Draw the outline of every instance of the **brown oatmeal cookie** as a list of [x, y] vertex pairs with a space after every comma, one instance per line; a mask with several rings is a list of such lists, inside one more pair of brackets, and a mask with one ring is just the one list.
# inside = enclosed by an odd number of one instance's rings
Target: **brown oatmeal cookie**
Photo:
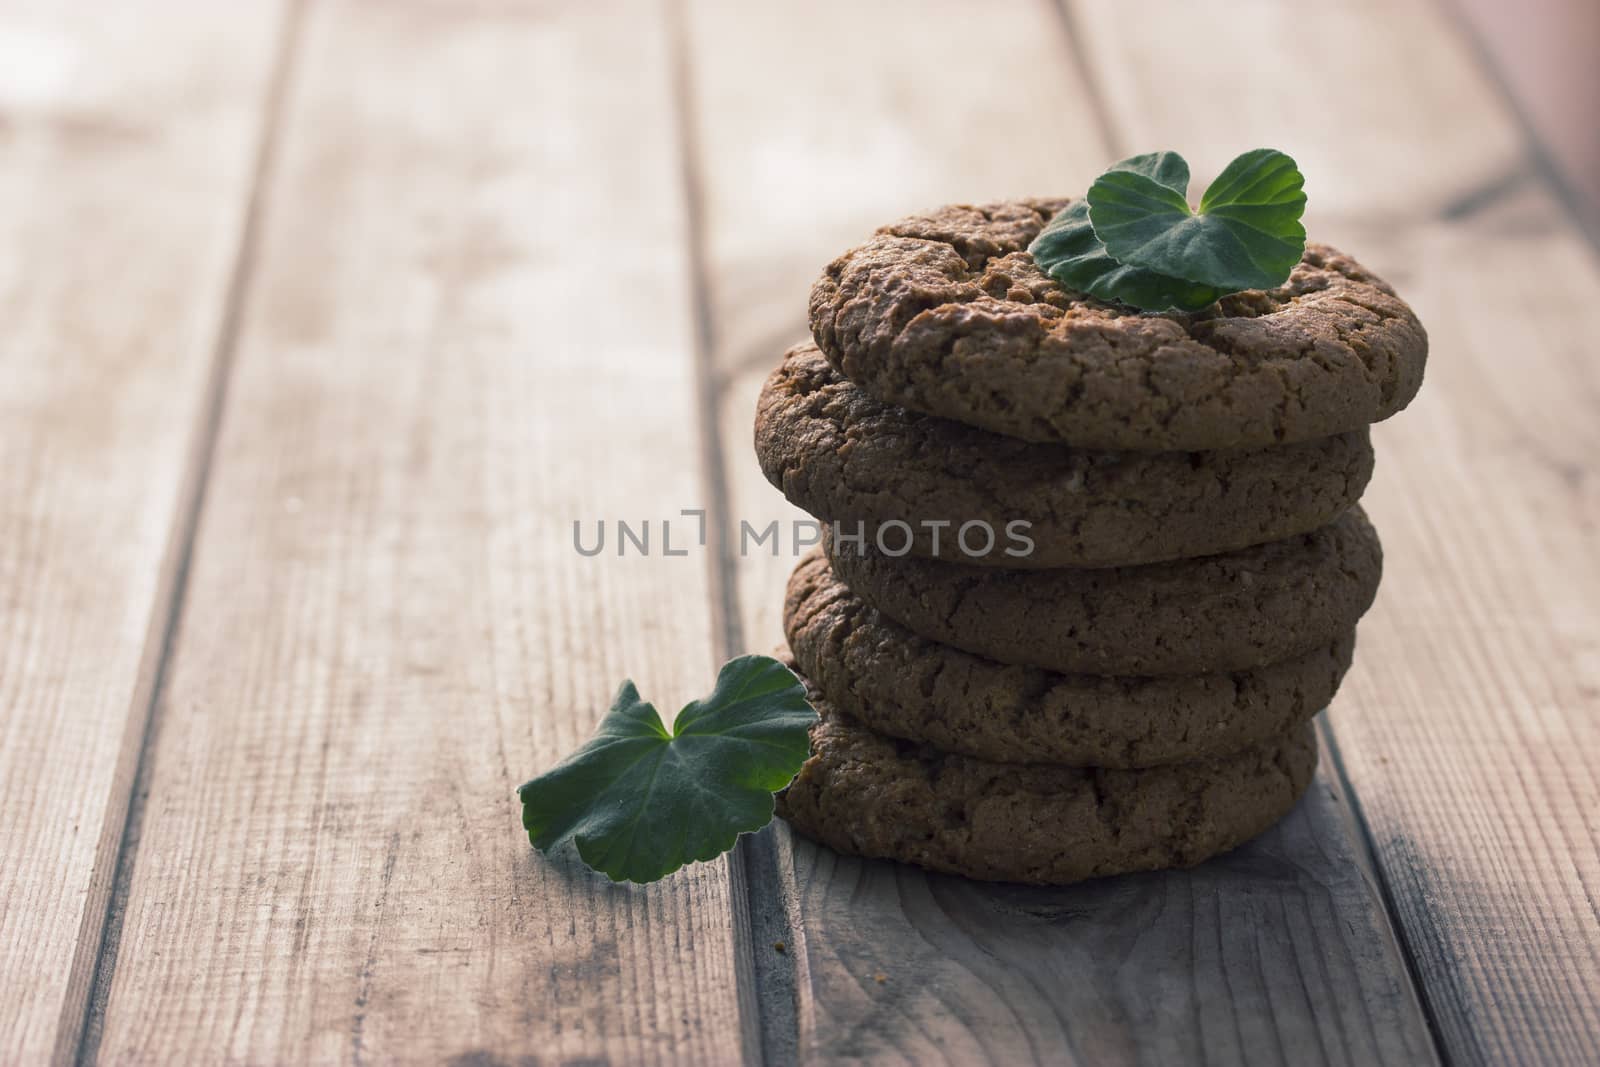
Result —
[[1389, 286], [1352, 259], [1325, 245], [1311, 244], [1286, 284], [1274, 290], [1240, 292], [1194, 314], [1147, 314], [1064, 289], [1038, 269], [1025, 248], [1066, 200], [1021, 200], [977, 207], [956, 205], [896, 222], [830, 264], [811, 292], [810, 321], [817, 344], [846, 376], [882, 401], [1030, 440], [1065, 442], [1084, 447], [1144, 451], [1258, 447], [1313, 439], [1363, 428], [1404, 408], [1422, 383], [1427, 337], [1415, 315]]
[[986, 760], [1123, 768], [1145, 767], [1226, 755], [1287, 732], [1327, 706], [1349, 666], [1354, 645], [1353, 631], [1302, 655], [1255, 670], [1161, 677], [1114, 677], [1059, 673], [1032, 667], [1007, 665], [921, 638], [870, 607], [833, 576], [825, 557], [815, 552], [800, 563], [789, 580], [783, 623], [795, 663], [826, 700], [872, 730]]
[[[1358, 500], [1372, 472], [1373, 454], [1366, 430], [1268, 449], [1148, 453], [1110, 452], [1024, 441], [882, 404], [837, 373], [811, 344], [794, 347], [768, 379], [758, 401], [754, 443], [762, 470], [790, 501], [826, 521], [863, 522], [873, 538], [880, 522], [897, 520], [908, 525], [883, 531], [896, 548], [908, 531], [918, 555], [1011, 567], [1116, 566], [1220, 553], [1308, 531], [1334, 519]], [[1024, 522], [1033, 550], [1020, 558], [1005, 552], [1022, 544], [1005, 536], [1009, 522]], [[960, 530], [967, 521], [985, 524], [972, 528], [963, 548]]]
[[824, 532], [823, 542], [835, 575], [866, 602], [920, 636], [1006, 663], [1030, 665], [1063, 672], [1111, 675], [1170, 675], [1253, 669], [1324, 647], [1351, 630], [1373, 601], [1381, 574], [1381, 545], [1359, 506], [1332, 523], [1312, 532], [1218, 556], [1111, 569], [1012, 570], [911, 557], [888, 558], [870, 549], [863, 553]]
[[1245, 843], [1288, 813], [1314, 777], [1317, 758], [1316, 736], [1310, 723], [1228, 757], [1140, 770], [1112, 770], [984, 761], [874, 734], [819, 700], [821, 719], [812, 732], [813, 755], [778, 801], [777, 812], [801, 833], [843, 853], [894, 860], [979, 879], [1044, 884], [1065, 884], [1111, 874], [1190, 866]]

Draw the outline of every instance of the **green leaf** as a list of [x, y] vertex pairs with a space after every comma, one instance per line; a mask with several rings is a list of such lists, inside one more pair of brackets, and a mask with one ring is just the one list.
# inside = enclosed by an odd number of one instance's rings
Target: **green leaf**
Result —
[[788, 785], [809, 755], [809, 728], [817, 719], [799, 679], [778, 660], [753, 654], [729, 661], [720, 670], [713, 693], [682, 708], [669, 734], [652, 704], [642, 701], [632, 681], [625, 681], [592, 739], [554, 769], [520, 786], [524, 825], [534, 846], [544, 852], [571, 839], [584, 863], [617, 881], [652, 882], [691, 862], [711, 859], [731, 849], [739, 834], [759, 829], [770, 821], [774, 808], [773, 793]]
[[[1028, 248], [1039, 267], [1064, 286], [1109, 301], [1120, 301], [1148, 311], [1182, 310], [1195, 311], [1207, 307], [1227, 291], [1167, 276], [1143, 268], [1122, 265], [1109, 256], [1090, 224], [1087, 200], [1077, 200], [1055, 216]], [[1160, 153], [1176, 159], [1186, 183], [1188, 167], [1172, 153]], [[1134, 157], [1140, 161], [1151, 157]]]
[[1177, 153], [1164, 151], [1133, 156], [1112, 165], [1109, 170], [1141, 174], [1182, 195], [1186, 193], [1190, 178], [1188, 163]]
[[1269, 288], [1282, 284], [1303, 255], [1306, 234], [1300, 221], [1306, 202], [1302, 176], [1291, 157], [1275, 150], [1260, 148], [1235, 158], [1205, 193], [1198, 214], [1189, 207], [1184, 190], [1171, 182], [1178, 166], [1167, 160], [1159, 177], [1144, 169], [1119, 164], [1098, 178], [1088, 191], [1088, 218], [1107, 255], [1120, 264], [1230, 291], [1249, 288]]

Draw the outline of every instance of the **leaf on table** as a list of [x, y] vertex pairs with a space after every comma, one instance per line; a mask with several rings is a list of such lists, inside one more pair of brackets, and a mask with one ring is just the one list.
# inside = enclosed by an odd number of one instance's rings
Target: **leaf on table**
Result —
[[653, 882], [691, 862], [712, 859], [731, 848], [740, 833], [758, 830], [770, 821], [774, 808], [773, 793], [789, 784], [809, 755], [809, 729], [817, 719], [799, 679], [785, 665], [767, 656], [753, 655], [733, 659], [722, 667], [711, 695], [684, 706], [669, 734], [653, 705], [642, 700], [632, 681], [624, 682], [594, 736], [559, 766], [519, 787], [524, 825], [534, 846], [544, 852], [572, 839], [583, 862], [616, 881]]

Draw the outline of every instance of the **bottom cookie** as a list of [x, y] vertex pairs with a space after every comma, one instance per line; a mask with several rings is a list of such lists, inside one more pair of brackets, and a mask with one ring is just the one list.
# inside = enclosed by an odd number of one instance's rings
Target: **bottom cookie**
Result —
[[1317, 762], [1316, 739], [1310, 723], [1232, 756], [1140, 770], [1116, 770], [989, 762], [871, 733], [822, 701], [812, 700], [822, 717], [812, 734], [813, 755], [778, 801], [778, 811], [797, 831], [843, 853], [899, 861], [982, 880], [1058, 885], [1120, 873], [1190, 866], [1244, 844], [1287, 814], [1312, 780]]

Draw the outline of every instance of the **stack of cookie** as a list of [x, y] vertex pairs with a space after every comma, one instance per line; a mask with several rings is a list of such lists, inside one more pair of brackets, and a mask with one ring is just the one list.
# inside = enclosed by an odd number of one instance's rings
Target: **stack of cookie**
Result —
[[802, 560], [790, 580], [784, 618], [791, 654], [821, 713], [810, 762], [780, 800], [780, 811], [798, 830], [843, 852], [895, 859], [979, 878], [1044, 883], [1195, 863], [1246, 841], [1287, 813], [1313, 777], [1317, 756], [1311, 718], [1330, 701], [1351, 660], [1356, 622], [1373, 600], [1381, 568], [1380, 544], [1357, 504], [1373, 468], [1367, 425], [1403, 408], [1420, 386], [1427, 339], [1412, 311], [1382, 282], [1344, 254], [1312, 244], [1284, 287], [1233, 295], [1197, 315], [1144, 315], [1066, 290], [1041, 273], [1024, 249], [1064, 201], [1025, 201], [941, 210], [895, 223], [832, 263], [811, 293], [812, 344], [791, 349], [762, 390], [755, 431], [758, 456], [768, 479], [827, 526], [821, 550]]

